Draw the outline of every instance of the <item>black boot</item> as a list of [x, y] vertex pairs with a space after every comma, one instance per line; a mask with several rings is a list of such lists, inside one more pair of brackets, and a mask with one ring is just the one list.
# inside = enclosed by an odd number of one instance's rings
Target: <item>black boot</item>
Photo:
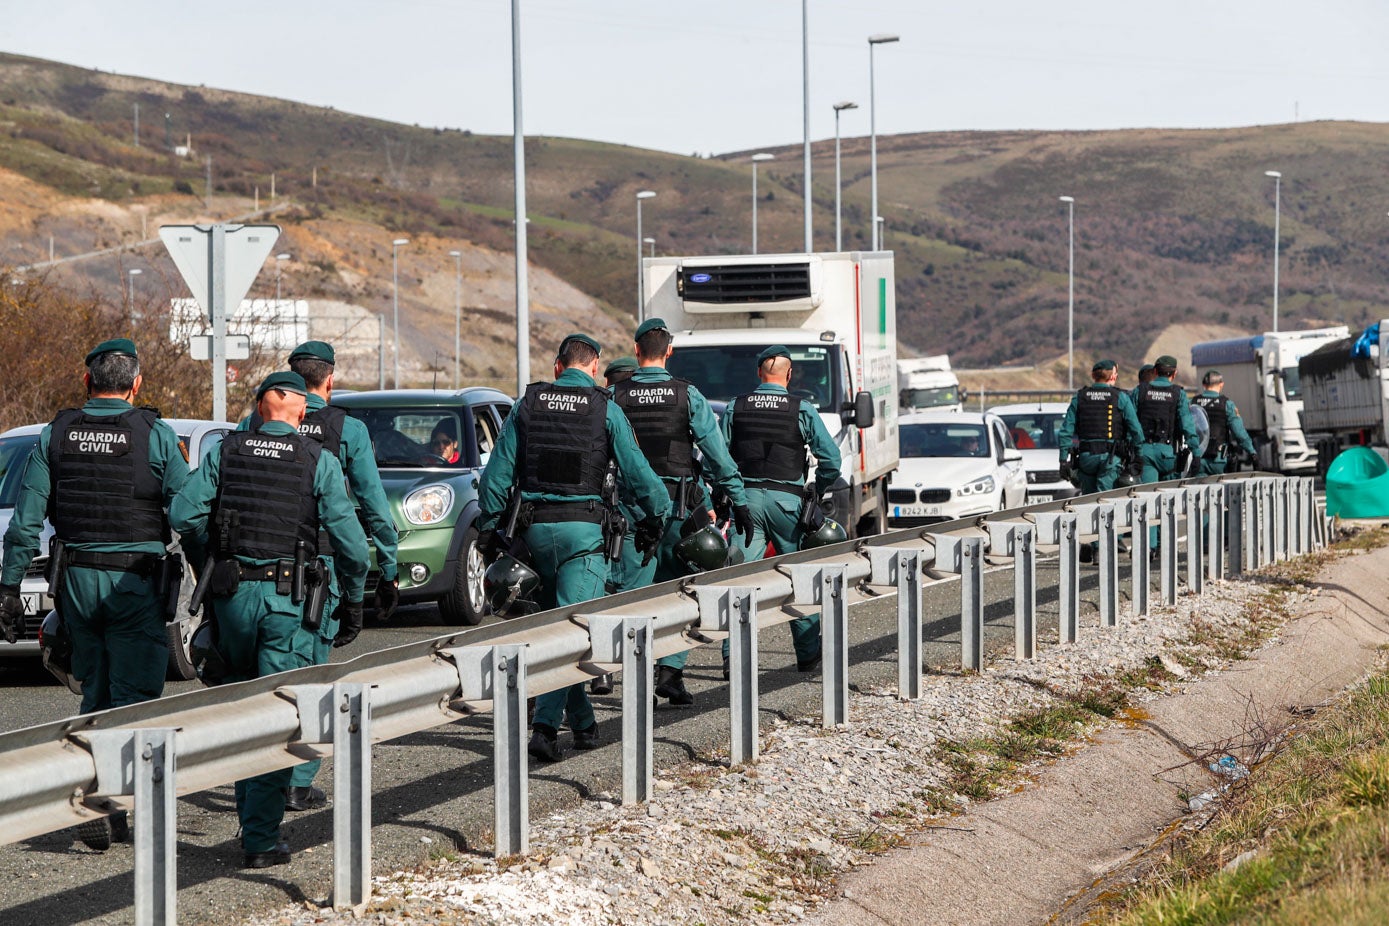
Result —
[[109, 850], [113, 842], [113, 833], [110, 818], [104, 815], [98, 818], [81, 823], [76, 828], [76, 837], [89, 848], [101, 852]]
[[306, 787], [291, 787], [287, 789], [285, 806], [287, 811], [304, 811], [323, 806], [326, 802], [326, 795], [324, 791], [316, 787], [308, 786]]
[[1082, 564], [1089, 564], [1095, 562], [1095, 551], [1088, 543], [1081, 546], [1079, 550], [1079, 562]]
[[291, 861], [291, 853], [287, 842], [281, 841], [273, 848], [264, 852], [244, 852], [243, 868], [258, 869], [287, 864]]
[[533, 733], [528, 746], [528, 754], [539, 762], [551, 763], [560, 761], [563, 756], [557, 741], [557, 730], [547, 725], [537, 723], [532, 726]]
[[594, 695], [608, 695], [612, 693], [614, 689], [614, 683], [612, 674], [605, 674], [595, 678], [590, 681], [589, 686], [590, 693]]
[[573, 733], [574, 748], [581, 750], [591, 750], [598, 747], [597, 726], [596, 722], [584, 729], [575, 729]]
[[694, 704], [693, 696], [688, 690], [683, 681], [683, 669], [663, 665], [658, 667], [655, 690], [655, 694], [669, 700], [672, 705], [687, 706]]

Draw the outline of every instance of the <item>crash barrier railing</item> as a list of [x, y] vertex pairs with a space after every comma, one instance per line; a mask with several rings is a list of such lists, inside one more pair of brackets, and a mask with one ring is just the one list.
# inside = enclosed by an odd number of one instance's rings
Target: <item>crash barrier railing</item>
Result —
[[[1059, 561], [1059, 644], [1079, 642], [1079, 547], [1097, 540], [1100, 624], [1112, 628], [1119, 622], [1119, 535], [1133, 535], [1131, 608], [1140, 616], [1151, 606], [1147, 529], [1159, 529], [1159, 596], [1174, 605], [1183, 575], [1188, 590], [1320, 547], [1332, 539], [1333, 523], [1320, 511], [1311, 480], [1254, 474], [1148, 485], [906, 530], [755, 562], [319, 666], [32, 727], [0, 736], [0, 842], [15, 842], [121, 810], [133, 811], [136, 923], [171, 924], [175, 921], [175, 798], [326, 755], [334, 756], [334, 907], [355, 909], [368, 900], [370, 887], [371, 745], [489, 710], [493, 715], [496, 855], [525, 853], [528, 845], [527, 696], [587, 681], [599, 673], [622, 671], [623, 802], [647, 800], [653, 789], [652, 671], [656, 657], [727, 638], [730, 644], [731, 762], [736, 765], [758, 759], [758, 631], [810, 609], [822, 612], [823, 724], [844, 724], [848, 714], [848, 617], [850, 605], [896, 595], [899, 693], [908, 699], [922, 692], [923, 583], [959, 579], [961, 667], [978, 670], [984, 664], [984, 563], [1011, 564], [1014, 574], [1015, 656], [1029, 660], [1038, 652], [1037, 565], [1039, 552], [1055, 550]], [[1179, 537], [1186, 525], [1185, 570], [1180, 570]]]

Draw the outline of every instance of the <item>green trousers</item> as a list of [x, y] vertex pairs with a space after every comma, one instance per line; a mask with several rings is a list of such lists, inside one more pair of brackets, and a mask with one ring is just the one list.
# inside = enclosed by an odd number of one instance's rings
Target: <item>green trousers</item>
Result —
[[[534, 567], [541, 579], [543, 591], [542, 605], [547, 608], [573, 604], [601, 597], [604, 593], [608, 570], [603, 554], [601, 526], [577, 521], [552, 524], [534, 524], [525, 531], [524, 539], [531, 553]], [[558, 729], [566, 714], [571, 730], [584, 730], [592, 727], [596, 721], [585, 685], [581, 684], [537, 696], [533, 722]]]
[[162, 693], [168, 666], [168, 648], [162, 601], [156, 593], [152, 581], [137, 574], [74, 566], [65, 573], [59, 609], [72, 643], [72, 672], [83, 688], [80, 712], [84, 714], [158, 698]]
[[[1146, 443], [1140, 446], [1139, 453], [1143, 464], [1141, 482], [1146, 484], [1169, 480], [1175, 476], [1176, 454], [1172, 445], [1165, 443]], [[1149, 549], [1159, 549], [1159, 528], [1155, 525], [1149, 528]]]
[[[742, 551], [745, 562], [765, 558], [769, 541], [778, 554], [793, 552], [799, 548], [800, 532], [797, 527], [802, 500], [799, 494], [770, 489], [748, 487], [746, 491], [754, 525], [752, 543], [745, 542], [741, 534], [735, 534], [732, 542]], [[809, 663], [820, 655], [820, 614], [793, 619], [788, 624], [798, 665]], [[723, 647], [724, 658], [728, 656], [728, 644], [725, 640]]]
[[[636, 550], [633, 530], [629, 532], [624, 540], [622, 556], [613, 574], [622, 577], [617, 589], [623, 591], [646, 587], [655, 583], [667, 581], [689, 575], [689, 570], [674, 556], [674, 549], [681, 539], [682, 519], [672, 515], [667, 521], [663, 535], [654, 556], [647, 562], [643, 563], [645, 555]], [[688, 660], [688, 650], [657, 659], [656, 665], [683, 669]]]
[[[312, 665], [325, 665], [330, 661], [333, 639], [337, 633], [339, 621], [332, 616], [341, 598], [340, 590], [334, 570], [332, 557], [323, 557], [330, 584], [326, 599], [320, 628], [313, 638]], [[318, 773], [322, 762], [322, 759], [314, 759], [292, 768], [290, 787], [309, 787]]]
[[1108, 453], [1079, 453], [1077, 459], [1077, 467], [1081, 493], [1088, 494], [1113, 489], [1122, 469], [1122, 460], [1116, 455]]
[[1198, 474], [1202, 476], [1220, 475], [1225, 473], [1227, 468], [1228, 462], [1226, 458], [1222, 457], [1209, 458], [1204, 457], [1200, 459], [1200, 464]]
[[[229, 668], [228, 681], [240, 681], [312, 665], [316, 634], [303, 627], [302, 606], [294, 604], [288, 595], [276, 595], [274, 582], [242, 582], [233, 596], [212, 601], [218, 629], [218, 648]], [[279, 841], [279, 832], [285, 809], [285, 790], [290, 784], [292, 769], [286, 768], [236, 782], [235, 789], [244, 850], [249, 853], [271, 851]]]

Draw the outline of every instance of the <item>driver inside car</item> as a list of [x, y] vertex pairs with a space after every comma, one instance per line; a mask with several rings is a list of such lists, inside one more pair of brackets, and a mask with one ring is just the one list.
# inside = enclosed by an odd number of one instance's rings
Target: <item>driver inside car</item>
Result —
[[436, 425], [432, 432], [430, 440], [430, 452], [448, 464], [457, 463], [460, 458], [460, 449], [456, 434], [456, 424], [452, 418], [444, 418]]

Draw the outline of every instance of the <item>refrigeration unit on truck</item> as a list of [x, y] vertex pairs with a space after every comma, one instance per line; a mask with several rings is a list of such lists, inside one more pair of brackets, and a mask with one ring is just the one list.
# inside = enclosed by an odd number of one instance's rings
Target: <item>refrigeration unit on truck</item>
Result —
[[812, 401], [842, 454], [842, 476], [822, 503], [853, 537], [886, 529], [887, 482], [898, 463], [896, 338], [893, 256], [890, 252], [845, 253], [651, 258], [643, 260], [646, 301], [643, 317], [663, 317], [674, 336], [674, 352], [668, 366], [673, 375], [692, 381], [716, 407], [754, 390], [758, 384], [756, 356], [768, 345], [786, 345], [792, 356], [791, 394]]
[[1385, 335], [1389, 335], [1389, 319], [1373, 324], [1358, 336], [1347, 336], [1327, 344], [1301, 360], [1300, 369], [1304, 391], [1303, 425], [1309, 442], [1318, 452], [1318, 470], [1322, 475], [1339, 451], [1351, 446], [1362, 445], [1374, 448], [1384, 456], [1388, 451], [1386, 419], [1389, 414], [1389, 371], [1386, 367], [1386, 348]]
[[917, 358], [899, 359], [897, 363], [899, 398], [899, 408], [903, 414], [921, 411], [963, 411], [962, 396], [958, 379], [952, 371], [948, 355], [943, 354]]
[[1224, 395], [1233, 400], [1255, 445], [1259, 470], [1288, 473], [1311, 472], [1317, 469], [1317, 452], [1305, 437], [1303, 423], [1303, 385], [1299, 372], [1299, 360], [1325, 345], [1348, 336], [1350, 330], [1341, 326], [1301, 331], [1266, 332], [1256, 336], [1206, 342], [1193, 345], [1191, 354], [1195, 381], [1189, 385], [1199, 391], [1201, 378], [1210, 370], [1218, 370], [1225, 380]]

